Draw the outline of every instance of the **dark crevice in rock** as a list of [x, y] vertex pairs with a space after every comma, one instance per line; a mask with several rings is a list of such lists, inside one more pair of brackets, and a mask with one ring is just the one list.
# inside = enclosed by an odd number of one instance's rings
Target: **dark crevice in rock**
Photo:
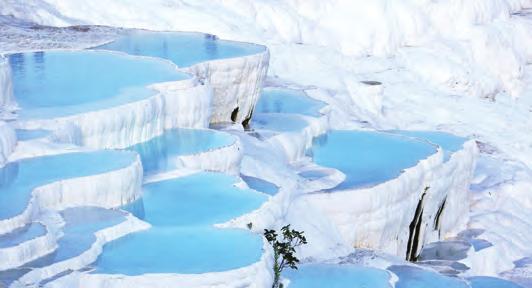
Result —
[[419, 247], [419, 243], [421, 231], [422, 218], [423, 214], [424, 202], [424, 198], [429, 187], [426, 187], [420, 199], [416, 208], [414, 217], [412, 221], [409, 226], [409, 237], [407, 245], [406, 258], [407, 261], [416, 261], [417, 257], [417, 251]]
[[382, 83], [378, 81], [368, 80], [364, 81], [361, 81], [361, 83], [372, 86], [382, 85]]
[[440, 219], [445, 207], [446, 202], [446, 198], [445, 197], [442, 203], [439, 207], [437, 212], [435, 216], [434, 223], [434, 230], [439, 232], [441, 224]]
[[76, 26], [71, 26], [66, 28], [68, 29], [79, 32], [86, 32], [90, 31], [90, 27], [85, 25], [74, 25]]
[[246, 130], [250, 129], [249, 123], [251, 119], [251, 117], [249, 117], [245, 119], [244, 120], [242, 123], [242, 124], [245, 130], [246, 128]]
[[242, 124], [245, 130], [249, 130], [250, 129], [250, 125], [249, 125], [254, 111], [254, 107], [252, 107], [248, 116], [243, 120]]
[[238, 116], [239, 108], [240, 107], [237, 107], [232, 111], [231, 116], [231, 120], [232, 122], [236, 122]]

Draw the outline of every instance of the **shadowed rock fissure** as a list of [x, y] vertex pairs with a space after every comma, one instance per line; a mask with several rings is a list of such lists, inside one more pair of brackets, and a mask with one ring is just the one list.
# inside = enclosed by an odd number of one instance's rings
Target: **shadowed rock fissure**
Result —
[[247, 118], [243, 120], [242, 124], [244, 128], [244, 129], [248, 129], [250, 128], [249, 123], [251, 119], [251, 117], [247, 117]]
[[416, 261], [417, 257], [417, 253], [419, 246], [419, 241], [420, 239], [422, 219], [424, 206], [424, 198], [429, 187], [426, 187], [420, 199], [416, 208], [414, 217], [412, 221], [409, 226], [409, 237], [407, 245], [406, 258], [407, 261]]
[[442, 203], [439, 207], [437, 212], [435, 216], [434, 225], [434, 230], [439, 232], [439, 237], [441, 236], [440, 233], [440, 226], [441, 224], [440, 219], [445, 207], [446, 202], [446, 198], [445, 198]]
[[254, 109], [254, 106], [250, 111], [249, 115], [243, 120], [242, 124], [244, 128], [244, 129], [248, 129], [250, 128], [249, 123], [251, 120]]
[[231, 120], [232, 122], [236, 122], [238, 116], [239, 108], [240, 107], [237, 107], [232, 111], [231, 116]]
[[361, 83], [372, 86], [375, 86], [382, 85], [382, 83], [378, 81], [368, 80], [370, 81], [361, 81]]

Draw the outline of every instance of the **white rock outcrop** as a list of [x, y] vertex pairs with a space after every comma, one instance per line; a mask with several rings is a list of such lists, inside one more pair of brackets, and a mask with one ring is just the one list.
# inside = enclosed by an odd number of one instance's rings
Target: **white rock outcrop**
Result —
[[185, 71], [195, 75], [201, 80], [210, 85], [213, 89], [212, 112], [210, 123], [224, 123], [228, 122], [245, 123], [251, 118], [254, 108], [260, 96], [263, 81], [266, 76], [269, 64], [269, 50], [265, 47], [263, 52], [256, 54], [246, 56], [202, 62], [192, 66], [182, 69]]
[[17, 138], [14, 129], [10, 125], [3, 121], [0, 121], [0, 167], [3, 167], [8, 160], [9, 155], [13, 152], [17, 143]]
[[10, 106], [14, 105], [13, 89], [12, 82], [11, 70], [10, 68], [8, 59], [4, 56], [0, 54], [0, 109], [3, 110]]
[[233, 175], [238, 175], [240, 170], [240, 164], [243, 156], [241, 145], [238, 138], [234, 137], [234, 142], [229, 145], [206, 151], [190, 155], [184, 155], [177, 157], [176, 162], [178, 168], [182, 168], [196, 170], [200, 170], [220, 172], [227, 173]]
[[[295, 162], [304, 158], [307, 150], [311, 148], [313, 139], [316, 137], [326, 133], [330, 127], [329, 124], [329, 119], [328, 115], [322, 115], [319, 117], [314, 117], [292, 114], [291, 116], [300, 118], [309, 125], [298, 131], [283, 133], [273, 136], [266, 140], [269, 143], [276, 149], [283, 152], [289, 162]], [[275, 113], [270, 114], [275, 118]]]

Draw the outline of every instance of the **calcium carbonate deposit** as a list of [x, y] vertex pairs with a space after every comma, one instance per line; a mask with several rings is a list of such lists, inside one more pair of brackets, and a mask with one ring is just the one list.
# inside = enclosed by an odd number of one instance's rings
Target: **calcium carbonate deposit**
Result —
[[509, 288], [532, 287], [532, 0], [403, 0], [304, 1], [120, 0], [1, 0], [0, 8], [0, 287], [273, 287], [275, 252], [263, 236], [264, 229], [280, 229], [284, 224], [303, 232], [308, 242], [295, 250], [300, 269], [284, 269], [280, 280], [284, 287]]

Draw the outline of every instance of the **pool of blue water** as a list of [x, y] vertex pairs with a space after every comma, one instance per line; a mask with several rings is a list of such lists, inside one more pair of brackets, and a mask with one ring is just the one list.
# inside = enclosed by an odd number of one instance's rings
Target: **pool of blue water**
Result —
[[149, 58], [143, 58], [117, 53], [98, 51], [49, 51], [41, 52], [12, 54], [8, 56], [12, 71], [14, 94], [18, 104], [22, 109], [18, 112], [22, 118], [42, 118], [62, 116], [114, 106], [146, 98], [155, 93], [145, 87], [151, 84], [159, 82], [182, 80], [190, 77], [189, 75], [178, 71], [174, 65], [159, 59]]
[[27, 273], [34, 269], [41, 268], [79, 256], [93, 245], [96, 240], [95, 233], [99, 231], [116, 225], [125, 221], [125, 212], [119, 210], [107, 209], [96, 207], [78, 207], [71, 208], [61, 211], [61, 215], [65, 223], [63, 230], [64, 234], [57, 242], [58, 246], [56, 250], [49, 254], [14, 269], [4, 271], [0, 271], [0, 283], [8, 287], [12, 283]]
[[290, 280], [289, 288], [320, 288], [324, 287], [339, 288], [391, 288], [390, 282], [390, 274], [383, 270], [367, 267], [351, 265], [316, 264], [308, 264], [304, 265], [300, 265], [297, 270], [292, 270], [288, 269], [282, 275]]
[[188, 129], [175, 129], [167, 131], [163, 134], [148, 141], [133, 146], [128, 149], [139, 153], [141, 158], [145, 174], [150, 174], [175, 168], [175, 158], [181, 155], [188, 155], [197, 153], [230, 145], [235, 142], [235, 138], [228, 134], [212, 130]]
[[30, 140], [35, 139], [47, 137], [51, 132], [47, 130], [38, 129], [34, 130], [20, 129], [15, 129], [17, 140], [22, 141]]
[[526, 267], [532, 265], [532, 257], [524, 257], [516, 261], [514, 261], [514, 263], [515, 267], [518, 268]]
[[338, 169], [346, 175], [346, 180], [334, 189], [340, 189], [368, 187], [390, 180], [399, 176], [403, 170], [415, 166], [419, 161], [428, 157], [436, 152], [436, 147], [422, 141], [398, 135], [368, 131], [358, 131], [336, 130], [315, 139], [311, 151], [314, 162], [322, 166]]
[[262, 241], [261, 237], [244, 230], [218, 229], [211, 227], [154, 227], [149, 230], [128, 235], [106, 245], [103, 253], [95, 265], [96, 269], [95, 273], [135, 275], [150, 273], [195, 273], [216, 272], [239, 268], [254, 263], [259, 260], [262, 254]]
[[323, 172], [324, 171], [312, 170], [307, 170], [309, 171], [305, 171], [298, 173], [298, 175], [312, 181], [313, 181], [329, 175]]
[[30, 267], [43, 267], [78, 256], [90, 248], [96, 240], [95, 233], [106, 228], [120, 224], [126, 220], [124, 211], [107, 209], [96, 207], [77, 207], [67, 209], [61, 212], [62, 217], [64, 218], [65, 224], [63, 228], [64, 236], [59, 239], [58, 244], [58, 249], [51, 254], [37, 260], [28, 265]]
[[279, 187], [274, 184], [263, 179], [258, 178], [250, 176], [241, 175], [241, 177], [251, 189], [265, 193], [273, 196], [274, 195], [278, 193]]
[[95, 269], [94, 273], [136, 275], [147, 273], [203, 273], [229, 270], [249, 265], [258, 261], [262, 254], [262, 237], [246, 230], [218, 229], [211, 224], [224, 222], [259, 208], [267, 199], [266, 195], [247, 189], [239, 189], [234, 186], [236, 178], [223, 174], [203, 172], [184, 177], [146, 184], [142, 202], [130, 205], [124, 208], [153, 226], [150, 229], [128, 235], [105, 245], [103, 252], [94, 265]]
[[163, 58], [170, 60], [180, 67], [190, 66], [202, 62], [212, 60], [237, 57], [261, 53], [265, 51], [265, 47], [260, 45], [230, 41], [220, 40], [211, 35], [198, 33], [172, 32], [164, 32], [134, 31], [112, 42], [95, 48], [100, 49], [120, 51], [133, 55], [139, 55]]
[[[259, 208], [267, 199], [267, 195], [248, 189], [241, 189], [234, 186], [235, 178], [224, 174], [203, 172], [183, 177], [151, 183], [144, 185], [143, 197], [138, 200], [142, 202], [144, 216], [136, 215], [145, 221], [155, 226], [186, 226], [209, 225], [224, 222]], [[134, 214], [139, 208], [133, 209], [125, 208]]]
[[399, 279], [394, 288], [425, 288], [429, 287], [434, 288], [469, 288], [469, 285], [465, 281], [458, 278], [450, 277], [428, 270], [410, 266], [405, 266], [395, 265], [390, 267], [387, 269], [397, 275]]
[[493, 277], [481, 276], [478, 276], [474, 277], [468, 278], [469, 282], [470, 280], [471, 288], [523, 288], [522, 286], [514, 283], [510, 281], [498, 278]]
[[456, 261], [461, 260], [466, 258], [468, 252], [471, 247], [471, 244], [465, 241], [461, 241], [457, 240], [455, 241], [449, 240], [447, 241], [441, 241], [430, 243], [424, 246], [422, 251], [419, 256], [419, 261], [430, 260], [449, 260]]
[[251, 123], [251, 127], [254, 129], [267, 130], [275, 132], [296, 132], [300, 131], [308, 126], [308, 122], [303, 119], [297, 115], [286, 114], [266, 113], [255, 113], [253, 116], [253, 120]]
[[34, 188], [60, 180], [86, 176], [97, 174], [119, 169], [127, 166], [134, 162], [136, 158], [136, 154], [131, 152], [126, 152], [106, 150], [82, 153], [70, 153], [57, 155], [32, 158], [10, 163], [0, 169], [0, 219], [5, 219], [13, 217], [23, 212], [27, 206], [31, 196], [31, 192]]
[[458, 151], [462, 149], [464, 144], [468, 139], [464, 137], [457, 136], [452, 134], [439, 131], [418, 131], [396, 130], [390, 131], [390, 132], [406, 136], [413, 137], [425, 140], [430, 142], [439, 146], [443, 149], [445, 159], [448, 160], [453, 153]]
[[39, 223], [33, 223], [17, 229], [7, 234], [0, 235], [0, 248], [5, 248], [15, 246], [19, 244], [38, 237], [42, 236], [46, 234], [46, 230], [45, 226]]
[[325, 103], [308, 97], [303, 91], [298, 90], [275, 88], [268, 88], [264, 89], [258, 102], [254, 110], [259, 113], [293, 113], [316, 117], [321, 116], [320, 109], [324, 107]]

